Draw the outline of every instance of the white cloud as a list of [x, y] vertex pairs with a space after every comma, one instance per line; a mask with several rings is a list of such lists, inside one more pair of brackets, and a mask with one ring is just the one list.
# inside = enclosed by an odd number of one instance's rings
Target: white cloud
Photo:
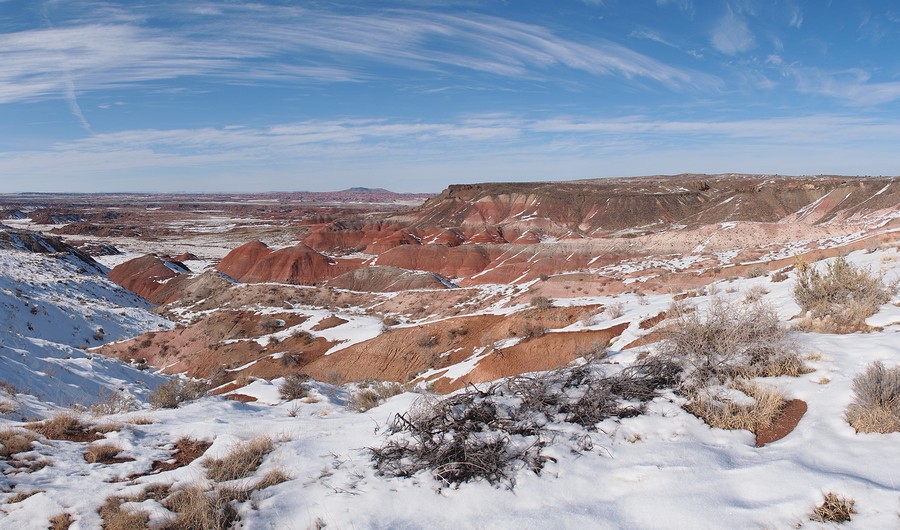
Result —
[[802, 26], [804, 19], [803, 14], [801, 10], [798, 6], [792, 6], [790, 19], [789, 24], [790, 27], [799, 28]]
[[[304, 121], [263, 128], [245, 127], [126, 131], [59, 143], [44, 151], [0, 152], [0, 191], [75, 190], [204, 190], [243, 189], [262, 181], [272, 189], [332, 188], [349, 181], [398, 187], [397, 174], [405, 174], [405, 189], [429, 190], [444, 184], [472, 178], [483, 180], [540, 178], [570, 178], [691, 171], [838, 172], [881, 174], [896, 170], [887, 169], [900, 138], [900, 124], [889, 119], [820, 115], [722, 121], [694, 120], [659, 120], [640, 115], [592, 119], [564, 116], [548, 119], [531, 119], [519, 116], [485, 115], [444, 122], [400, 122], [375, 119]], [[854, 166], [829, 166], [855, 150]], [[241, 174], [258, 176], [251, 184]]]
[[727, 13], [717, 22], [711, 33], [711, 42], [714, 48], [720, 52], [727, 55], [735, 55], [752, 49], [755, 45], [755, 38], [753, 34], [750, 30], [746, 20], [743, 16], [736, 14], [733, 10], [729, 9]]
[[[130, 19], [119, 12], [109, 23], [103, 16], [93, 21], [87, 13], [51, 28], [0, 34], [0, 50], [5, 50], [0, 65], [0, 103], [68, 96], [70, 80], [82, 92], [184, 77], [198, 77], [217, 82], [238, 83], [275, 82], [295, 83], [363, 81], [379, 75], [379, 67], [387, 64], [420, 71], [441, 72], [458, 69], [489, 75], [531, 79], [553, 79], [555, 70], [568, 69], [598, 76], [648, 79], [673, 88], [696, 85], [713, 86], [718, 82], [713, 76], [676, 68], [600, 37], [587, 44], [563, 37], [543, 27], [484, 15], [456, 15], [419, 11], [374, 11], [362, 14], [330, 12], [284, 7], [261, 10], [252, 5], [223, 4], [189, 9], [179, 13], [175, 26], [162, 28], [151, 25], [137, 13]], [[165, 12], [155, 15], [165, 20]]]

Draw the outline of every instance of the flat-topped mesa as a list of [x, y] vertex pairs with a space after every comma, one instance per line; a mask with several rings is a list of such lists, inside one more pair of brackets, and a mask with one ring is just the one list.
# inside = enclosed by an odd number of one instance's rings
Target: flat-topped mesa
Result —
[[683, 175], [556, 182], [521, 183], [495, 183], [452, 185], [426, 202], [414, 212], [405, 216], [413, 227], [431, 225], [449, 227], [538, 225], [553, 236], [568, 230], [587, 236], [602, 236], [619, 231], [669, 224], [693, 226], [730, 221], [774, 222], [798, 212], [817, 201], [823, 201], [821, 210], [812, 222], [824, 222], [836, 217], [896, 206], [900, 197], [900, 181], [895, 177], [787, 177], [767, 175], [720, 174], [716, 175]]

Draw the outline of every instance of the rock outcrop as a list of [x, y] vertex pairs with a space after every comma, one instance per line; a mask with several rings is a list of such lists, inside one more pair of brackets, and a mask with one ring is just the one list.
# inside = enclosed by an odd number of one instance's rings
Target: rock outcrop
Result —
[[109, 273], [109, 278], [116, 283], [132, 292], [152, 301], [158, 291], [164, 288], [167, 283], [174, 278], [189, 271], [189, 269], [181, 263], [176, 261], [168, 261], [154, 255], [149, 254], [125, 262], [113, 268]]
[[373, 266], [362, 268], [345, 273], [328, 281], [327, 285], [334, 287], [357, 291], [372, 292], [395, 292], [420, 289], [446, 289], [455, 287], [449, 280], [435, 273], [423, 271], [414, 271], [388, 266]]
[[303, 243], [273, 251], [266, 245], [257, 240], [243, 245], [235, 249], [223, 258], [215, 268], [236, 280], [247, 283], [259, 283], [270, 282], [303, 285], [316, 285], [327, 279], [337, 276], [356, 267], [357, 263], [344, 262], [340, 263], [316, 251]]

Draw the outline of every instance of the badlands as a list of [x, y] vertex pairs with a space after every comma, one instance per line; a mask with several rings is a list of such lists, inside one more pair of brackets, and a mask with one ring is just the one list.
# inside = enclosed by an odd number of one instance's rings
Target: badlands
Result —
[[[856, 528], [896, 528], [900, 521], [900, 461], [892, 457], [900, 438], [900, 297], [900, 177], [787, 176], [723, 174], [660, 176], [544, 183], [456, 184], [431, 197], [357, 188], [341, 192], [240, 195], [8, 195], [0, 197], [0, 471], [0, 528], [263, 528], [818, 528], [843, 523]], [[868, 394], [864, 377], [879, 378], [886, 403], [876, 419], [860, 423], [855, 412]], [[811, 295], [826, 288], [848, 298], [813, 304]]]

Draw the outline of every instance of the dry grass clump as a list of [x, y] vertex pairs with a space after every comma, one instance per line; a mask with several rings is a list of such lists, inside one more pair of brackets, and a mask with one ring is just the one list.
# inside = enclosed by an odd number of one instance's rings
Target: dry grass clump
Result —
[[147, 528], [147, 523], [149, 520], [149, 514], [143, 510], [127, 509], [122, 506], [126, 499], [111, 496], [107, 498], [99, 510], [100, 516], [103, 522], [103, 528], [106, 530], [143, 530]]
[[886, 368], [879, 360], [868, 366], [866, 371], [854, 377], [853, 382], [854, 399], [846, 411], [846, 419], [857, 432], [878, 433], [900, 432], [900, 367]]
[[155, 391], [149, 395], [149, 402], [153, 408], [176, 408], [182, 403], [196, 400], [206, 395], [209, 388], [207, 383], [199, 381], [182, 381], [178, 379], [172, 379], [167, 382], [159, 386]]
[[197, 529], [212, 530], [223, 530], [231, 528], [238, 518], [237, 512], [231, 501], [235, 501], [232, 490], [219, 489], [208, 491], [199, 486], [188, 486], [174, 491], [163, 503], [165, 507], [176, 514], [175, 520], [165, 526], [166, 530], [193, 530]]
[[855, 500], [830, 492], [825, 495], [823, 504], [816, 507], [813, 514], [810, 515], [810, 520], [821, 522], [830, 522], [841, 523], [851, 521], [851, 514], [856, 513], [855, 507]]
[[660, 345], [660, 353], [674, 362], [682, 364], [684, 371], [682, 375], [684, 386], [689, 389], [727, 383], [737, 377], [775, 376], [784, 375], [798, 376], [807, 370], [790, 337], [772, 306], [761, 302], [750, 304], [732, 304], [716, 298], [705, 311], [678, 310], [675, 324]]
[[80, 415], [71, 411], [63, 411], [58, 413], [53, 417], [39, 422], [28, 424], [27, 428], [44, 436], [50, 439], [59, 440], [79, 441], [79, 442], [96, 440], [100, 436], [92, 429], [82, 421]]
[[287, 401], [305, 398], [309, 393], [309, 387], [308, 382], [310, 379], [308, 375], [296, 373], [298, 374], [292, 374], [286, 377], [279, 387], [279, 392], [281, 399]]
[[220, 482], [245, 478], [253, 474], [260, 466], [264, 458], [274, 447], [274, 441], [269, 436], [260, 436], [235, 445], [223, 458], [206, 458], [202, 463], [207, 471], [207, 476], [212, 480]]
[[690, 401], [685, 408], [690, 412], [703, 420], [711, 427], [729, 430], [747, 430], [755, 433], [772, 426], [775, 419], [782, 411], [786, 402], [783, 394], [775, 389], [747, 380], [738, 380], [728, 384], [728, 389], [747, 399], [736, 399], [723, 392], [716, 393], [706, 389], [695, 391], [690, 394]]
[[389, 398], [400, 394], [410, 390], [408, 386], [393, 382], [379, 382], [367, 382], [357, 391], [350, 394], [346, 405], [348, 409], [358, 412], [364, 412], [381, 404]]
[[70, 514], [66, 513], [62, 513], [49, 518], [49, 530], [66, 530], [70, 527], [74, 520]]
[[845, 333], [868, 330], [865, 319], [875, 313], [881, 305], [885, 304], [896, 294], [898, 287], [897, 281], [886, 285], [883, 274], [876, 274], [869, 270], [853, 265], [845, 257], [841, 256], [825, 265], [824, 273], [804, 262], [797, 263], [797, 282], [793, 291], [794, 298], [806, 315], [797, 328], [807, 331]]
[[31, 431], [24, 429], [6, 428], [0, 431], [0, 457], [5, 459], [19, 453], [30, 451], [33, 442], [37, 439], [37, 435]]
[[14, 396], [17, 394], [17, 390], [16, 386], [9, 382], [8, 381], [0, 380], [0, 390], [10, 395], [10, 396]]
[[107, 464], [121, 461], [117, 457], [122, 450], [120, 447], [108, 444], [98, 443], [89, 446], [84, 454], [85, 462], [92, 463], [96, 463]]
[[280, 469], [275, 469], [268, 472], [258, 481], [252, 487], [253, 490], [262, 490], [288, 481], [292, 478]]
[[396, 416], [390, 427], [390, 436], [380, 448], [370, 448], [379, 475], [408, 478], [424, 470], [446, 485], [457, 485], [472, 480], [484, 479], [493, 484], [514, 487], [516, 471], [524, 467], [538, 474], [549, 457], [542, 455], [542, 448], [551, 443], [558, 434], [547, 427], [553, 421], [574, 423], [589, 430], [596, 428], [597, 423], [611, 417], [628, 417], [641, 414], [647, 404], [661, 389], [675, 385], [678, 367], [661, 357], [649, 357], [611, 376], [605, 375], [606, 368], [599, 362], [590, 362], [578, 367], [568, 367], [532, 376], [519, 376], [492, 385], [485, 390], [472, 389], [440, 399], [427, 396], [420, 398], [407, 413]]

